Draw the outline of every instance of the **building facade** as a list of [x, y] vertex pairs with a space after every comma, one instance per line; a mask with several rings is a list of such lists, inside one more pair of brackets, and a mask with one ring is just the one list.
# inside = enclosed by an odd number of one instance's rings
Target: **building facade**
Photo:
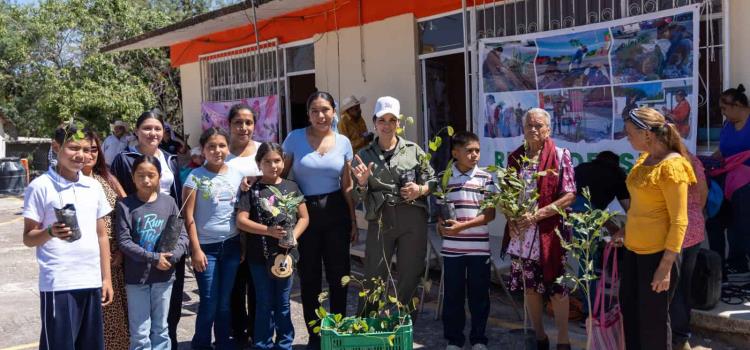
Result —
[[475, 96], [479, 61], [478, 44], [481, 39], [502, 37], [570, 28], [640, 15], [700, 3], [700, 76], [697, 150], [708, 153], [718, 146], [718, 131], [723, 123], [717, 100], [722, 90], [740, 83], [750, 83], [750, 66], [745, 62], [750, 52], [750, 42], [741, 35], [740, 25], [750, 12], [750, 1], [742, 0], [465, 0], [276, 0], [263, 2], [254, 8], [245, 2], [206, 14], [106, 47], [105, 52], [152, 47], [169, 47], [172, 65], [179, 68], [182, 82], [182, 107], [186, 134], [199, 135], [201, 126], [201, 103], [279, 94], [281, 103], [280, 135], [282, 139], [290, 130], [304, 126], [307, 119], [304, 106], [307, 96], [317, 89], [331, 92], [338, 101], [350, 95], [370, 97], [362, 109], [367, 117], [377, 96], [390, 95], [401, 100], [402, 114], [415, 117], [416, 124], [406, 128], [406, 137], [424, 144], [429, 136], [448, 123], [458, 129], [472, 129], [473, 117], [480, 114], [480, 100]]

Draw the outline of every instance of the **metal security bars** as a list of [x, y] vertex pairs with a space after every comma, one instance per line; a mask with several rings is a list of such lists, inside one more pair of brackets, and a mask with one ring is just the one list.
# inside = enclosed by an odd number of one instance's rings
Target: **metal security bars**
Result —
[[260, 42], [259, 46], [255, 44], [201, 56], [200, 63], [203, 101], [227, 101], [245, 98], [280, 94], [283, 88], [284, 69], [282, 52], [276, 40]]

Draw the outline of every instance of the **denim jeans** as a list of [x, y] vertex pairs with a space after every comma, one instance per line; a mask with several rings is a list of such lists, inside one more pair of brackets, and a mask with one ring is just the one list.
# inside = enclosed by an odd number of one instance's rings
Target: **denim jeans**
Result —
[[445, 294], [443, 302], [443, 318], [444, 336], [450, 345], [463, 347], [465, 340], [464, 329], [466, 320], [464, 307], [467, 296], [469, 309], [471, 316], [471, 330], [469, 334], [469, 340], [472, 346], [476, 344], [487, 344], [488, 340], [485, 333], [490, 309], [489, 295], [491, 268], [489, 256], [461, 256], [457, 257], [443, 257]]
[[147, 284], [127, 284], [126, 289], [128, 304], [128, 316], [130, 335], [130, 350], [151, 349], [170, 349], [171, 343], [168, 331], [168, 319], [169, 306], [174, 279], [166, 282]]
[[212, 329], [216, 340], [216, 349], [233, 349], [235, 345], [231, 341], [231, 322], [230, 301], [236, 275], [240, 261], [241, 249], [238, 235], [221, 242], [209, 244], [201, 244], [201, 248], [208, 261], [206, 269], [202, 272], [196, 272], [195, 276], [198, 284], [200, 301], [192, 344], [192, 349], [211, 349]]
[[[274, 279], [269, 276], [266, 266], [261, 264], [251, 263], [249, 268], [255, 288], [256, 306], [254, 337], [254, 349], [291, 349], [294, 338], [294, 327], [291, 319], [290, 302], [290, 294], [292, 286], [293, 277], [285, 279]], [[274, 330], [276, 334], [276, 341], [275, 346], [273, 338]]]

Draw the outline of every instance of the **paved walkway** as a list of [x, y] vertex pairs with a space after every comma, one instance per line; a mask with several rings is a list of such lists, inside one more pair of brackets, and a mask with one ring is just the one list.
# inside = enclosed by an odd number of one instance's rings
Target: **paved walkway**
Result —
[[[25, 247], [21, 242], [23, 223], [21, 212], [22, 201], [16, 197], [0, 198], [0, 310], [3, 310], [0, 319], [0, 350], [16, 350], [37, 348], [40, 325], [39, 318], [39, 300], [37, 284], [38, 269], [33, 249]], [[433, 275], [433, 286], [430, 292], [425, 298], [425, 306], [415, 326], [414, 333], [415, 348], [428, 349], [441, 349], [446, 346], [442, 336], [442, 323], [433, 319], [437, 306], [436, 300], [439, 287], [439, 274]], [[509, 330], [521, 328], [522, 323], [512, 309], [503, 302], [502, 294], [498, 288], [494, 288], [491, 295], [492, 309], [487, 331], [491, 349], [503, 348], [510, 340]], [[185, 290], [186, 294], [183, 310], [183, 316], [179, 329], [180, 349], [189, 349], [189, 342], [193, 333], [198, 300], [195, 279], [188, 273]], [[297, 331], [294, 343], [296, 349], [303, 349], [307, 341], [302, 314], [298, 288], [299, 284], [296, 279], [292, 303], [293, 320]], [[702, 345], [696, 349], [735, 349], [725, 343], [698, 335], [694, 345]], [[581, 349], [585, 343], [584, 330], [575, 323], [571, 323], [571, 337], [575, 348]], [[350, 288], [349, 303], [351, 309], [357, 304], [355, 291]], [[361, 266], [355, 257], [354, 271], [361, 271]], [[547, 318], [548, 329], [552, 329], [552, 321]], [[550, 331], [550, 338], [555, 340], [555, 334]]]

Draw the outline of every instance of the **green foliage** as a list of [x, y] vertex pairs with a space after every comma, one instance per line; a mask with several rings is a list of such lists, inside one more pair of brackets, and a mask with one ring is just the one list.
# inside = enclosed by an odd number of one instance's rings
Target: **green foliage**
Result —
[[200, 189], [202, 199], [207, 200], [211, 200], [213, 183], [210, 178], [204, 176], [200, 178], [194, 175], [190, 175], [192, 180], [196, 185], [196, 191]]
[[[365, 334], [385, 332], [393, 332], [401, 326], [409, 324], [409, 314], [416, 309], [419, 299], [414, 297], [408, 305], [402, 304], [396, 296], [387, 294], [388, 288], [385, 282], [379, 277], [372, 278], [368, 281], [360, 280], [353, 276], [343, 276], [340, 283], [344, 286], [354, 284], [360, 289], [359, 296], [365, 305], [372, 305], [377, 308], [366, 315], [362, 314], [355, 316], [344, 317], [340, 314], [332, 315], [333, 326], [327, 326], [322, 323], [323, 319], [330, 316], [322, 305], [315, 312], [319, 320], [312, 320], [307, 324], [314, 327], [313, 332], [318, 333], [323, 329], [335, 331], [340, 334]], [[328, 292], [324, 291], [317, 299], [321, 303], [328, 299]], [[389, 339], [392, 347], [393, 338]]]
[[12, 120], [21, 136], [49, 136], [57, 125], [74, 117], [101, 131], [108, 131], [110, 122], [115, 119], [122, 119], [132, 123], [142, 111], [156, 107], [165, 112], [167, 118], [177, 129], [181, 128], [180, 84], [178, 71], [170, 66], [168, 48], [148, 49], [115, 53], [101, 53], [100, 49], [108, 44], [144, 33], [210, 10], [214, 1], [206, 0], [179, 1], [175, 0], [154, 1], [104, 0], [44, 0], [35, 5], [20, 5], [13, 2], [0, 1], [0, 114]]
[[586, 200], [586, 211], [578, 213], [570, 213], [558, 208], [558, 213], [562, 216], [565, 227], [577, 233], [569, 239], [564, 239], [558, 229], [556, 233], [560, 238], [561, 244], [571, 255], [573, 259], [580, 262], [583, 273], [580, 277], [568, 266], [564, 275], [557, 279], [557, 283], [571, 285], [573, 292], [580, 287], [589, 301], [589, 308], [591, 308], [591, 297], [589, 288], [590, 282], [597, 279], [593, 263], [593, 257], [602, 241], [604, 225], [617, 213], [608, 210], [592, 209], [590, 202], [590, 192], [588, 187], [582, 189], [582, 194]]
[[268, 189], [273, 193], [274, 199], [274, 203], [269, 203], [269, 210], [273, 216], [276, 216], [283, 212], [290, 216], [296, 216], [298, 209], [299, 205], [304, 201], [304, 196], [301, 195], [295, 196], [294, 193], [284, 194], [274, 186], [269, 186]]
[[[485, 199], [481, 204], [481, 210], [488, 208], [497, 208], [510, 220], [519, 218], [527, 213], [534, 213], [537, 209], [537, 201], [539, 197], [536, 182], [539, 178], [546, 175], [547, 171], [537, 172], [534, 173], [531, 178], [526, 179], [520, 175], [518, 169], [511, 167], [506, 168], [494, 166], [489, 166], [486, 171], [496, 174], [495, 192], [486, 194]], [[531, 159], [527, 157], [522, 157], [520, 166], [524, 169], [537, 169], [538, 162], [537, 158]]]

